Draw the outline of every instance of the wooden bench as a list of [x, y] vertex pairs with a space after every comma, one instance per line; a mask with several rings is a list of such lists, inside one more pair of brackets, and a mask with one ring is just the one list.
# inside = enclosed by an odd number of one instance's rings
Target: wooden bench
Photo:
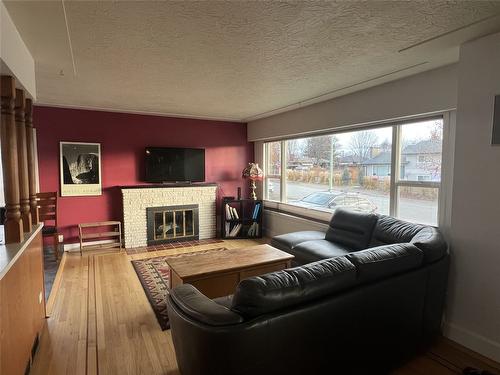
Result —
[[[90, 250], [96, 250], [114, 248], [118, 248], [122, 251], [121, 228], [121, 221], [103, 221], [105, 222], [83, 223], [78, 225], [79, 230], [80, 248], [80, 255], [83, 255], [83, 249]], [[112, 240], [109, 242], [96, 244], [91, 242], [98, 241], [100, 240]]]

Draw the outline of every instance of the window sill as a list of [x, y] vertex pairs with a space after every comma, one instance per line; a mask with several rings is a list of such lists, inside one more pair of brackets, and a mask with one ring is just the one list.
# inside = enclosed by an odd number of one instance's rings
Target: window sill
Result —
[[328, 224], [330, 221], [333, 213], [321, 211], [309, 208], [301, 207], [290, 204], [273, 201], [264, 200], [264, 207], [269, 210], [289, 215], [298, 217], [302, 219], [313, 221], [322, 224]]

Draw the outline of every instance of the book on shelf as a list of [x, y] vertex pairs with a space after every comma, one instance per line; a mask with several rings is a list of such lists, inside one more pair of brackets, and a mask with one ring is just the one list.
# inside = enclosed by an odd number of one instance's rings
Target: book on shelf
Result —
[[254, 207], [253, 214], [252, 213], [252, 218], [253, 220], [257, 219], [259, 212], [261, 204], [260, 203], [256, 203]]
[[232, 219], [232, 215], [230, 207], [227, 203], [225, 206], [226, 214], [226, 219]]
[[255, 237], [259, 235], [259, 225], [257, 222], [253, 222], [248, 231], [247, 234], [250, 237]]
[[231, 231], [230, 230], [229, 237], [236, 237], [239, 233], [242, 227], [242, 224], [240, 223], [236, 225], [235, 225]]
[[239, 215], [236, 209], [228, 204], [225, 205], [226, 215], [226, 219], [230, 220], [239, 219]]
[[233, 215], [234, 220], [235, 219], [239, 219], [239, 216], [237, 211], [236, 208], [232, 207], [231, 207]]

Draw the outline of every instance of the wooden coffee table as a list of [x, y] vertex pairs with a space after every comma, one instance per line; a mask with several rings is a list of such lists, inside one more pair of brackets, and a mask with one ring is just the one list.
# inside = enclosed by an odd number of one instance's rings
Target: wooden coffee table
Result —
[[233, 294], [240, 280], [250, 277], [288, 268], [291, 266], [291, 261], [294, 256], [265, 244], [246, 248], [215, 251], [183, 257], [175, 257], [165, 260], [170, 268], [170, 289], [185, 283], [190, 283], [208, 297], [213, 298]]

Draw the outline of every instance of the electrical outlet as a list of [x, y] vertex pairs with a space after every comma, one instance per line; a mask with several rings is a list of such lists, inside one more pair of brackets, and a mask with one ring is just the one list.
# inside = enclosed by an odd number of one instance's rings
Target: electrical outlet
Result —
[[39, 293], [39, 304], [43, 303], [42, 302], [43, 295], [41, 290]]
[[63, 243], [64, 239], [64, 237], [61, 233], [60, 235], [59, 233], [58, 238], [59, 243]]

